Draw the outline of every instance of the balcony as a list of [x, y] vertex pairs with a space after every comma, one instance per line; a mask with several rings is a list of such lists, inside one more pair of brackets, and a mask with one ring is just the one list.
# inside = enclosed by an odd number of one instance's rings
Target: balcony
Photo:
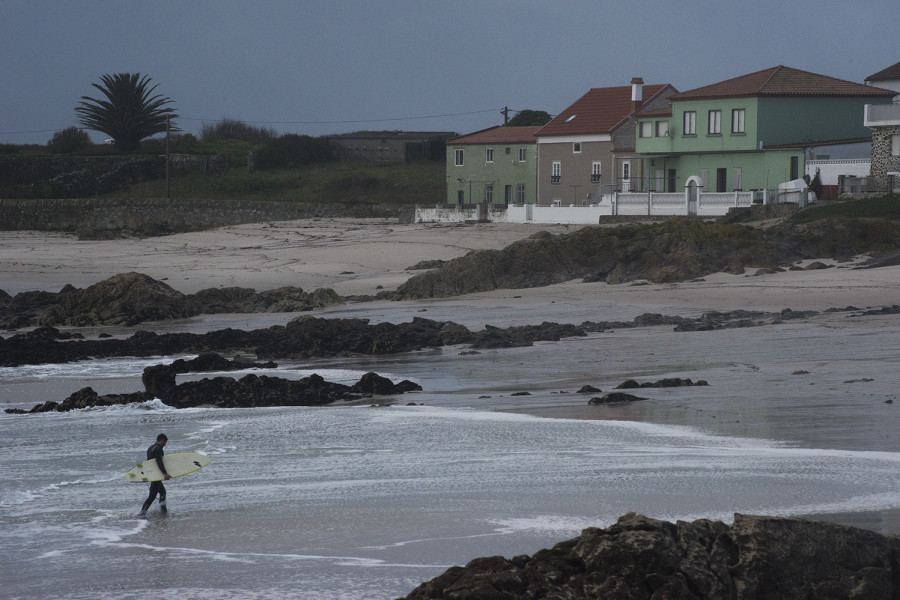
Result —
[[555, 185], [559, 184], [561, 180], [561, 176], [559, 175], [551, 175], [550, 182], [551, 184]]
[[635, 135], [616, 135], [613, 140], [613, 149], [617, 152], [633, 152], [635, 149]]
[[900, 125], [900, 104], [874, 104], [876, 105], [866, 104], [864, 114], [864, 125], [867, 127], [883, 127]]

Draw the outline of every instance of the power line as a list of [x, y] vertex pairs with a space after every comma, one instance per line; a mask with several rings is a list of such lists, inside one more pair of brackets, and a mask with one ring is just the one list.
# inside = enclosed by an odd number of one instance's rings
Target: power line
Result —
[[[496, 112], [500, 109], [488, 109], [486, 110], [464, 112], [410, 117], [371, 119], [343, 120], [303, 121], [252, 121], [241, 119], [234, 119], [245, 123], [252, 124], [283, 125], [288, 124], [338, 124], [363, 123], [386, 122], [428, 119], [470, 115]], [[178, 119], [192, 121], [205, 121], [218, 122], [228, 120], [227, 118], [220, 118], [212, 119], [208, 118], [186, 117], [178, 117]]]

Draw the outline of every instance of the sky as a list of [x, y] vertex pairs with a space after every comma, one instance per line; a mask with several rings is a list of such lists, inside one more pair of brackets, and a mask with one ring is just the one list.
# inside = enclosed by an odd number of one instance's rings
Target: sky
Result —
[[[229, 118], [284, 132], [317, 136], [363, 130], [451, 131], [463, 134], [504, 123], [500, 109], [535, 109], [557, 115], [591, 88], [628, 85], [633, 77], [642, 77], [647, 84], [672, 83], [680, 92], [779, 65], [863, 83], [866, 77], [900, 61], [900, 37], [896, 33], [900, 4], [897, 0], [757, 0], [751, 1], [713, 0], [509, 0], [247, 0], [0, 0], [0, 144], [45, 144], [56, 131], [79, 124], [74, 109], [83, 96], [99, 96], [93, 85], [105, 74], [138, 72], [151, 77], [157, 92], [173, 100], [183, 132], [199, 134], [203, 123]], [[90, 131], [97, 142], [108, 136]]]

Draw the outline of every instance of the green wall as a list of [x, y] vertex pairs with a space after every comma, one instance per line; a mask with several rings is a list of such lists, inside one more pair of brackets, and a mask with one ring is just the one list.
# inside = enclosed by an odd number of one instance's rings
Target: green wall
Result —
[[[486, 184], [493, 183], [493, 204], [505, 204], [505, 186], [511, 186], [512, 198], [510, 203], [518, 203], [517, 187], [520, 183], [525, 185], [525, 203], [535, 203], [537, 190], [536, 182], [537, 144], [500, 144], [481, 144], [456, 146], [448, 144], [446, 154], [447, 204], [458, 204], [458, 194], [461, 190], [464, 194], [464, 204], [477, 204], [485, 202]], [[455, 166], [455, 149], [462, 149], [464, 153], [464, 166]], [[486, 148], [493, 148], [493, 163], [486, 162]], [[526, 148], [526, 160], [522, 162], [518, 161], [520, 148]]]

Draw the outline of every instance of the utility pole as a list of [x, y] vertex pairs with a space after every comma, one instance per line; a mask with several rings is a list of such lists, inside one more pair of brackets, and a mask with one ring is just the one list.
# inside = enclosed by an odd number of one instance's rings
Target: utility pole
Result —
[[166, 129], [165, 160], [166, 161], [165, 168], [165, 184], [166, 200], [170, 199], [169, 174], [169, 143], [170, 121], [170, 117], [171, 116], [167, 115], [166, 125]]
[[500, 111], [502, 115], [503, 113], [504, 119], [504, 125], [508, 125], [508, 118], [509, 110], [508, 106], [506, 106]]

